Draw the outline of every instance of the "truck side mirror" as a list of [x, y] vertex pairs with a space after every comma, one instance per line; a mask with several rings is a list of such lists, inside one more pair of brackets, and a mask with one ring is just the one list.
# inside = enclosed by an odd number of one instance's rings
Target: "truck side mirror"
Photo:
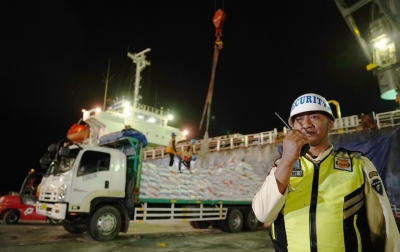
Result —
[[57, 144], [51, 144], [50, 146], [49, 144], [48, 151], [52, 153], [53, 153], [57, 151]]
[[60, 147], [59, 154], [61, 157], [68, 157], [69, 155], [69, 148], [67, 147]]
[[47, 154], [40, 159], [40, 163], [42, 167], [42, 168], [47, 169], [50, 164], [51, 163], [53, 159], [51, 158], [49, 154]]

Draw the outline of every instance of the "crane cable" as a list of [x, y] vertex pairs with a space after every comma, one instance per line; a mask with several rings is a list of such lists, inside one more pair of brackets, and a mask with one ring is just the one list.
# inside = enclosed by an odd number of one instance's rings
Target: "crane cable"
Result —
[[208, 138], [209, 138], [208, 134], [209, 124], [211, 112], [212, 97], [214, 86], [215, 75], [219, 52], [223, 47], [223, 43], [220, 38], [222, 37], [222, 30], [226, 15], [226, 14], [222, 9], [218, 9], [215, 14], [213, 20], [214, 26], [215, 24], [216, 29], [215, 33], [216, 39], [214, 46], [214, 52], [212, 69], [211, 74], [211, 78], [202, 117], [200, 124], [199, 131], [201, 129], [206, 111], [207, 111], [207, 120], [205, 132], [202, 143], [199, 155], [203, 163], [206, 158], [209, 150], [208, 143]]

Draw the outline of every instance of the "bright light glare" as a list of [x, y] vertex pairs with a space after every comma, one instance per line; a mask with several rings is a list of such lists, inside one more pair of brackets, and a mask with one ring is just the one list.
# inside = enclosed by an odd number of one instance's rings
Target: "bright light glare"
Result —
[[125, 116], [131, 117], [132, 116], [132, 112], [128, 110], [127, 109], [125, 113], [127, 115]]
[[173, 120], [174, 116], [173, 118], [173, 115], [169, 114], [168, 116], [168, 120]]
[[381, 39], [374, 44], [375, 47], [379, 49], [381, 49], [385, 48], [388, 42], [388, 39], [387, 38], [383, 38]]
[[140, 119], [143, 119], [143, 115], [138, 115], [139, 120]]
[[130, 106], [129, 102], [124, 102], [123, 106], [126, 108]]
[[155, 122], [155, 118], [152, 117], [148, 119], [148, 122], [153, 123]]
[[97, 109], [96, 107], [96, 112], [100, 112], [101, 110], [102, 109], [98, 107]]
[[184, 136], [187, 136], [189, 132], [187, 131], [189, 130], [184, 130], [183, 132]]
[[82, 112], [85, 112], [87, 110], [83, 109], [82, 108]]

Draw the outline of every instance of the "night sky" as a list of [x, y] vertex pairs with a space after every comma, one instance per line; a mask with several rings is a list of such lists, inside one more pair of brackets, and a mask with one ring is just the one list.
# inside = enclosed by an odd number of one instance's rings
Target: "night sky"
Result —
[[[29, 169], [34, 168], [40, 172], [39, 159], [44, 155], [49, 144], [65, 138], [70, 125], [78, 122], [82, 115], [81, 110], [103, 106], [105, 87], [104, 82], [109, 60], [111, 81], [108, 90], [108, 97], [130, 97], [133, 92], [133, 84], [130, 79], [134, 65], [126, 52], [137, 53], [147, 48], [152, 48], [146, 55], [151, 64], [142, 73], [141, 103], [154, 107], [168, 109], [176, 115], [172, 126], [190, 129], [190, 138], [203, 138], [205, 123], [199, 132], [199, 127], [210, 79], [216, 29], [211, 21], [217, 8], [223, 8], [227, 14], [222, 39], [224, 46], [220, 52], [217, 66], [209, 132], [210, 137], [233, 133], [250, 134], [277, 129], [282, 131], [283, 125], [273, 113], [277, 112], [284, 118], [288, 117], [291, 104], [300, 95], [311, 92], [321, 94], [329, 100], [339, 101], [342, 117], [364, 113], [390, 111], [395, 109], [396, 102], [381, 100], [377, 79], [365, 67], [368, 63], [362, 51], [333, 1], [249, 1], [213, 1], [209, 0], [177, 1], [50, 1], [26, 0], [22, 1], [2, 1], [0, 5], [1, 47], [1, 76], [3, 123], [2, 153], [3, 165], [0, 178], [0, 195], [12, 190], [18, 190]], [[368, 15], [360, 31], [367, 32]]]

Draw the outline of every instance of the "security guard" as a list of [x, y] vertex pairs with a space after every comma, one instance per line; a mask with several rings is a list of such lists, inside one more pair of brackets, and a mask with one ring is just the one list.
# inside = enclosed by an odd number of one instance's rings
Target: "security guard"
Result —
[[[328, 131], [333, 127], [335, 119], [328, 103], [325, 98], [317, 94], [310, 93], [298, 97], [293, 103], [288, 123], [294, 128], [286, 136], [283, 141], [283, 154], [275, 163], [261, 188], [254, 197], [252, 206], [257, 219], [263, 222], [272, 222], [270, 228], [270, 235], [276, 251], [374, 251], [400, 251], [400, 237], [382, 181], [376, 169], [370, 160], [358, 152], [349, 151], [345, 149], [335, 149], [329, 141]], [[309, 143], [310, 149], [304, 156], [300, 156], [302, 146]]]

